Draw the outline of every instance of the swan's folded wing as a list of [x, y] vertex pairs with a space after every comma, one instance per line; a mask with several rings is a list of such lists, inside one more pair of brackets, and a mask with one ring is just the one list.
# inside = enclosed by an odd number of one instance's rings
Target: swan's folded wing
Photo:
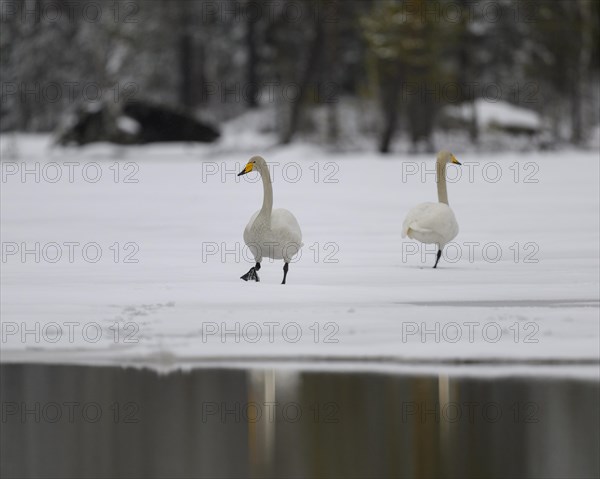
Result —
[[409, 229], [414, 231], [423, 232], [429, 232], [430, 229], [424, 220], [428, 217], [428, 212], [434, 204], [432, 203], [423, 203], [416, 206], [409, 211], [403, 223], [402, 230], [402, 238], [409, 236]]
[[410, 224], [408, 229], [409, 229], [416, 232], [425, 233], [430, 233], [435, 231], [430, 228], [427, 228], [422, 226], [416, 221], [415, 221]]
[[243, 237], [245, 244], [248, 245], [254, 241], [254, 240], [251, 235], [251, 231], [255, 221], [257, 217], [260, 212], [260, 211], [261, 210], [257, 211], [253, 214], [244, 230]]
[[408, 226], [407, 236], [415, 239], [410, 233], [412, 231], [420, 236], [417, 240], [427, 243], [437, 243], [441, 245], [446, 244], [456, 237], [458, 233], [458, 226], [453, 212], [446, 204], [440, 203], [426, 205], [428, 206], [422, 209], [418, 215], [412, 219]]
[[271, 218], [271, 228], [274, 235], [285, 244], [288, 243], [295, 243], [299, 248], [303, 246], [302, 237], [302, 233], [298, 222], [292, 213], [285, 209], [279, 208], [273, 210]]

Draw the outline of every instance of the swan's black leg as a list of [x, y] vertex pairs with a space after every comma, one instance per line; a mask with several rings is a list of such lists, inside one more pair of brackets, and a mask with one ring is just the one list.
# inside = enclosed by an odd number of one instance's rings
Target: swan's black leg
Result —
[[246, 274], [241, 277], [244, 281], [249, 281], [255, 280], [253, 281], [259, 282], [260, 280], [257, 273], [260, 270], [261, 266], [259, 262], [257, 262], [255, 266], [250, 269]]
[[441, 257], [442, 252], [441, 249], [438, 249], [437, 256], [437, 258], [434, 266], [432, 267], [435, 268], [436, 268], [439, 261]]
[[285, 263], [283, 268], [284, 274], [283, 280], [281, 284], [286, 284], [286, 279], [289, 267], [289, 264], [287, 263]]

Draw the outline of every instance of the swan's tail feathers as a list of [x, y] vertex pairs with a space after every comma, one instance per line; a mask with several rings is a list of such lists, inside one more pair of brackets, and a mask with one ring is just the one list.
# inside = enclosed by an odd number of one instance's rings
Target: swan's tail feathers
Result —
[[407, 221], [405, 220], [403, 223], [402, 228], [401, 237], [404, 238], [408, 235], [408, 232], [410, 228]]

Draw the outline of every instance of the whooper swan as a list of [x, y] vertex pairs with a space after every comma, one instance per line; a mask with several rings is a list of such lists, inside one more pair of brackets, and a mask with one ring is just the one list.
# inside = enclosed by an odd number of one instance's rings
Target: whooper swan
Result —
[[438, 198], [438, 203], [429, 202], [420, 204], [409, 211], [403, 224], [402, 231], [402, 237], [408, 237], [427, 244], [436, 244], [438, 248], [436, 262], [432, 268], [436, 268], [441, 256], [444, 246], [454, 239], [458, 233], [459, 227], [452, 209], [449, 207], [446, 182], [446, 164], [451, 163], [461, 165], [452, 153], [444, 150], [438, 153], [436, 165]]
[[286, 209], [273, 209], [273, 194], [271, 178], [266, 161], [260, 156], [253, 156], [238, 176], [244, 175], [252, 171], [257, 171], [262, 179], [264, 194], [262, 208], [253, 215], [244, 231], [243, 237], [257, 264], [240, 278], [246, 281], [252, 280], [260, 282], [257, 272], [260, 270], [263, 257], [284, 260], [283, 272], [284, 272], [282, 284], [285, 284], [290, 262], [303, 245], [301, 229], [294, 215]]

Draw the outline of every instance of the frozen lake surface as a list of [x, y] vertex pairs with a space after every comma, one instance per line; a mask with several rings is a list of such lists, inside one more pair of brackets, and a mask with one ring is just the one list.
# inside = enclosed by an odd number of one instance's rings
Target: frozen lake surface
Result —
[[[163, 370], [212, 363], [276, 362], [373, 364], [373, 368], [421, 364], [471, 364], [514, 367], [565, 365], [570, 374], [597, 375], [599, 358], [599, 151], [487, 154], [454, 152], [463, 166], [449, 168], [449, 198], [461, 228], [454, 244], [449, 245], [437, 271], [432, 269], [435, 250], [401, 238], [401, 225], [407, 211], [417, 203], [436, 200], [433, 156], [385, 156], [368, 153], [331, 154], [302, 144], [285, 149], [248, 148], [240, 153], [224, 147], [173, 145], [121, 148], [101, 144], [81, 149], [48, 148], [48, 137], [20, 135], [15, 148], [2, 136], [2, 361], [7, 362], [63, 362], [89, 364], [136, 364]], [[300, 258], [291, 264], [287, 285], [281, 286], [282, 262], [263, 261], [260, 283], [247, 283], [239, 279], [253, 264], [242, 239], [243, 227], [262, 203], [262, 186], [254, 175], [236, 176], [249, 157], [260, 152], [273, 166], [274, 207], [289, 208], [299, 220], [305, 245]]]

